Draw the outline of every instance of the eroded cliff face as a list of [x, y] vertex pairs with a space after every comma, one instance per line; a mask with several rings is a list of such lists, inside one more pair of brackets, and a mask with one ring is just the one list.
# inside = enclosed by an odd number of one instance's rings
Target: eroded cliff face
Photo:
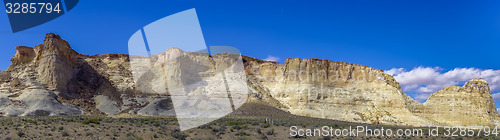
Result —
[[74, 106], [62, 103], [57, 100], [59, 93], [62, 92], [67, 93], [67, 88], [68, 82], [73, 76], [73, 69], [77, 62], [77, 58], [80, 54], [71, 49], [68, 43], [55, 34], [47, 34], [44, 43], [32, 48], [23, 46], [17, 47], [17, 51], [11, 60], [12, 63], [8, 70], [2, 73], [2, 79], [0, 93], [0, 100], [2, 100], [0, 107], [0, 114], [4, 116], [19, 116], [42, 115], [55, 115], [82, 114], [81, 110]]
[[495, 107], [488, 83], [482, 79], [474, 79], [466, 83], [463, 87], [452, 86], [454, 87], [447, 87], [431, 95], [427, 101], [420, 107], [413, 110], [413, 112], [417, 115], [432, 119], [440, 123], [445, 126], [489, 126], [498, 125], [498, 121], [500, 117]]
[[417, 126], [488, 126], [499, 125], [500, 116], [496, 110], [488, 83], [482, 79], [473, 79], [462, 87], [447, 87], [431, 95], [428, 101], [424, 103], [417, 102], [407, 95], [403, 93], [399, 85], [392, 76], [383, 73], [383, 71], [366, 66], [340, 62], [335, 62], [322, 59], [286, 59], [284, 64], [247, 58], [247, 74], [258, 79], [258, 84], [266, 88], [258, 93], [268, 93], [281, 104], [283, 109], [297, 115], [316, 117], [356, 122]]
[[[186, 52], [176, 48], [169, 49], [162, 53], [148, 57], [130, 56], [121, 54], [89, 55], [80, 54], [73, 50], [68, 43], [57, 35], [48, 33], [43, 43], [35, 47], [17, 47], [17, 54], [11, 59], [12, 64], [7, 71], [2, 72], [0, 76], [0, 116], [52, 115], [79, 114], [83, 113], [115, 115], [119, 114], [148, 115], [174, 115], [172, 99], [168, 87], [181, 87], [190, 95], [196, 95], [202, 91], [212, 91], [213, 96], [225, 96], [216, 89], [190, 89], [178, 83], [195, 83], [222, 85], [222, 82], [212, 78], [217, 70], [239, 71], [230, 65], [237, 62], [234, 55], [224, 53], [211, 56], [206, 53]], [[286, 59], [284, 64], [242, 56], [244, 68], [245, 77], [229, 76], [231, 78], [247, 80], [246, 87], [238, 84], [229, 84], [237, 93], [248, 90], [248, 101], [259, 100], [296, 115], [366, 123], [417, 126], [465, 126], [486, 125], [490, 126], [498, 124], [499, 116], [495, 108], [487, 82], [479, 79], [472, 80], [462, 87], [448, 87], [432, 95], [426, 103], [418, 103], [402, 92], [399, 83], [391, 76], [383, 73], [383, 71], [366, 66], [320, 59]], [[209, 103], [200, 107], [218, 110], [224, 109], [216, 103]], [[150, 68], [146, 71], [140, 70], [146, 66]], [[179, 79], [178, 75], [183, 75], [183, 79]], [[200, 75], [189, 75], [194, 72]]]
[[[135, 114], [140, 110], [151, 104], [155, 104], [162, 103], [161, 96], [157, 94], [141, 93], [136, 90], [133, 81], [132, 74], [128, 70], [130, 66], [128, 55], [115, 54], [95, 55], [86, 55], [80, 54], [73, 50], [68, 43], [55, 34], [48, 33], [45, 38], [44, 43], [34, 47], [17, 47], [17, 51], [11, 60], [11, 65], [7, 71], [2, 72], [2, 79], [0, 93], [0, 100], [7, 101], [0, 106], [0, 114], [4, 116], [25, 116], [37, 112], [41, 115], [54, 115], [77, 114], [89, 113], [90, 114], [107, 114], [112, 115], [124, 112]], [[40, 100], [44, 99], [42, 104], [30, 101], [31, 100]], [[40, 96], [24, 96], [34, 93]], [[161, 105], [159, 108], [168, 108]], [[150, 113], [147, 110], [142, 112]], [[49, 107], [51, 106], [61, 106], [59, 107]]]
[[371, 68], [367, 66], [353, 64], [340, 62], [335, 62], [323, 59], [304, 59], [294, 58], [292, 59], [286, 59], [284, 64], [255, 60], [251, 60], [247, 61], [247, 71], [248, 75], [253, 76], [259, 79], [259, 84], [269, 91], [270, 95], [284, 106], [282, 109], [289, 111], [293, 114], [314, 117], [326, 118], [347, 121], [380, 124], [407, 125], [419, 126], [426, 125], [435, 125], [434, 121], [413, 115], [408, 107], [407, 102], [412, 102], [412, 99], [402, 92], [399, 85], [392, 76], [383, 73], [383, 71]]

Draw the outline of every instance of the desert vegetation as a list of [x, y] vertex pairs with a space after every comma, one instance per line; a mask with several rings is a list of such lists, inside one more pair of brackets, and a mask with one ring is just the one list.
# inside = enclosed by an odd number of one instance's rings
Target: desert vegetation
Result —
[[[324, 119], [306, 117], [287, 114], [278, 110], [273, 111], [269, 111], [265, 105], [259, 104], [246, 104], [243, 108], [258, 108], [250, 112], [237, 111], [227, 116], [190, 130], [180, 131], [175, 116], [116, 116], [94, 115], [52, 116], [7, 117], [0, 118], [0, 135], [1, 139], [120, 139], [132, 140], [153, 139], [176, 139], [199, 140], [222, 139], [368, 139], [459, 139], [463, 139], [456, 137], [432, 137], [427, 134], [423, 136], [413, 137], [369, 137], [365, 136], [349, 137], [302, 137], [298, 136], [294, 137], [290, 136], [290, 126], [296, 126], [302, 128], [320, 128], [323, 126], [327, 126], [335, 128], [349, 128], [349, 126], [368, 126], [374, 128], [379, 128], [381, 127], [393, 129], [410, 127], [354, 123]], [[497, 137], [467, 137], [467, 139], [494, 139]], [[268, 115], [260, 114], [266, 112]], [[427, 128], [423, 128], [425, 133]]]

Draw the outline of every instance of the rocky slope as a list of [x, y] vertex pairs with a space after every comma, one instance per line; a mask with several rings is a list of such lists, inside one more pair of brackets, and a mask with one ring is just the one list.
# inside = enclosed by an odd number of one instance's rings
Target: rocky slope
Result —
[[[123, 114], [152, 115], [175, 115], [174, 105], [168, 91], [172, 84], [181, 82], [200, 81], [204, 84], [222, 84], [222, 82], [202, 76], [212, 74], [205, 71], [229, 68], [237, 60], [229, 54], [218, 54], [210, 57], [205, 53], [186, 52], [175, 48], [168, 49], [163, 53], [146, 58], [119, 54], [85, 55], [75, 52], [68, 43], [57, 35], [48, 33], [43, 44], [33, 47], [17, 47], [17, 54], [11, 59], [12, 63], [8, 70], [1, 73], [0, 90], [0, 116], [53, 115], [78, 114], [86, 113], [95, 114], [101, 113], [110, 115]], [[462, 87], [448, 87], [432, 95], [426, 103], [418, 103], [402, 92], [398, 82], [391, 76], [383, 73], [383, 71], [366, 66], [320, 59], [286, 59], [284, 64], [260, 60], [243, 55], [244, 77], [229, 74], [228, 79], [246, 79], [246, 86], [240, 87], [230, 83], [228, 89], [239, 93], [248, 91], [250, 98], [246, 101], [259, 100], [296, 115], [365, 123], [420, 126], [454, 126], [497, 125], [500, 118], [495, 108], [487, 82], [483, 80], [474, 79]], [[224, 96], [216, 89], [191, 89], [183, 87], [190, 96], [201, 91], [210, 91], [215, 96]], [[196, 76], [188, 76], [183, 79], [176, 79], [175, 75], [187, 75], [181, 71], [189, 71], [202, 74], [201, 79], [196, 79]], [[191, 63], [195, 62], [198, 67], [194, 68], [190, 65], [180, 65], [187, 61], [168, 61], [173, 57], [182, 56]], [[138, 74], [136, 69], [146, 64], [150, 65], [151, 70]], [[223, 105], [215, 103], [208, 103], [201, 106], [216, 110]], [[235, 104], [236, 109], [242, 104]], [[233, 67], [232, 71], [238, 69]]]

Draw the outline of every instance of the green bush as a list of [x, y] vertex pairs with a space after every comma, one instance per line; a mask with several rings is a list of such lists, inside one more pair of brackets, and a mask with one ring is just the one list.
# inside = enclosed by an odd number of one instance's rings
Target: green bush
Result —
[[90, 124], [91, 123], [96, 124], [100, 124], [99, 119], [97, 118], [91, 118], [93, 119], [88, 120], [90, 119], [85, 119], [81, 122], [84, 124]]
[[99, 124], [100, 124], [99, 119], [97, 118], [92, 118], [91, 120], [90, 118], [90, 123]]
[[90, 123], [89, 120], [86, 119], [82, 121], [82, 124], [89, 124]]

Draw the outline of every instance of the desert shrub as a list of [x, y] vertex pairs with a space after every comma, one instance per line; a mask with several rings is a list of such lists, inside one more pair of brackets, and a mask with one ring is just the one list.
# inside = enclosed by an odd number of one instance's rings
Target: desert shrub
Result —
[[17, 134], [19, 137], [22, 137], [26, 134], [24, 132], [20, 131], [18, 131]]
[[270, 124], [268, 123], [262, 123], [261, 126], [262, 128], [266, 128], [270, 127]]
[[218, 131], [218, 134], [225, 134], [226, 129], [226, 125], [225, 127], [224, 125], [220, 127]]
[[126, 136], [131, 137], [136, 136], [132, 133], [127, 133]]
[[92, 118], [91, 120], [90, 118], [90, 123], [99, 124], [100, 124], [99, 119], [97, 118]]
[[177, 132], [173, 132], [172, 131], [171, 136], [177, 139], [184, 140], [188, 137], [188, 135], [178, 131]]
[[272, 129], [265, 134], [269, 135], [273, 135], [275, 131], [276, 130]]
[[219, 132], [219, 129], [213, 128], [212, 131], [213, 132], [215, 133]]
[[65, 137], [69, 136], [69, 133], [65, 131], [62, 131], [61, 133], [63, 137]]
[[212, 127], [208, 124], [203, 125], [199, 126], [200, 129], [211, 129]]
[[82, 124], [90, 124], [91, 123], [96, 124], [100, 124], [99, 119], [97, 118], [94, 118], [90, 119], [86, 119], [82, 120]]
[[254, 126], [259, 125], [259, 122], [257, 121], [253, 121], [252, 124]]
[[233, 125], [232, 128], [233, 129], [239, 130], [243, 128], [242, 127], [238, 125]]
[[237, 135], [240, 136], [249, 136], [249, 134], [247, 134], [247, 133], [243, 131], [239, 131]]
[[86, 120], [82, 120], [82, 124], [89, 124], [90, 123], [89, 120], [85, 119]]

